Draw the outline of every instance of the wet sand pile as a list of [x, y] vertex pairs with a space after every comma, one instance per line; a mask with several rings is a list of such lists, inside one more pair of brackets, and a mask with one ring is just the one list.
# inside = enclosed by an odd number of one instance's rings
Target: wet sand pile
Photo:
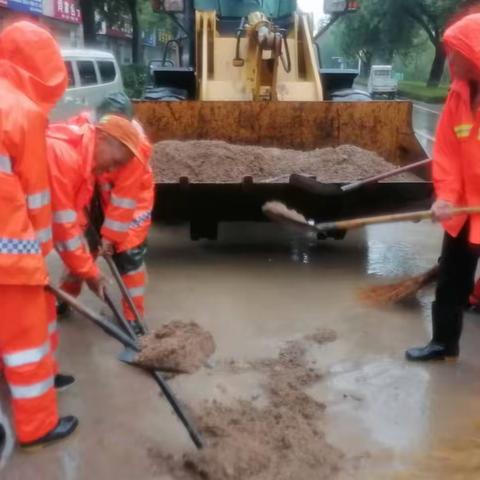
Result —
[[194, 322], [173, 321], [140, 338], [141, 351], [134, 362], [145, 367], [173, 373], [193, 373], [199, 369], [215, 351], [215, 344], [212, 335]]
[[[222, 141], [177, 141], [169, 140], [156, 143], [152, 163], [157, 183], [175, 183], [182, 177], [188, 177], [191, 182], [204, 183], [218, 183], [241, 182], [245, 176], [251, 176], [256, 181], [288, 181], [289, 175], [295, 173], [316, 176], [318, 180], [325, 182], [349, 182], [390, 171], [394, 166], [375, 153], [350, 145], [343, 145], [336, 148], [324, 148], [306, 152], [294, 150], [230, 144]], [[418, 181], [419, 177], [408, 173], [392, 177], [392, 181]]]
[[[198, 427], [204, 436], [208, 446], [203, 450], [185, 454], [181, 459], [166, 455], [156, 448], [149, 449], [149, 453], [158, 474], [171, 476], [175, 480], [329, 480], [339, 471], [343, 455], [336, 449], [328, 444], [320, 427], [325, 406], [306, 394], [304, 389], [321, 379], [319, 372], [306, 366], [306, 340], [288, 343], [276, 359], [263, 360], [250, 364], [249, 369], [264, 372], [266, 379], [264, 386], [267, 404], [262, 407], [249, 401], [237, 401], [230, 405], [224, 405], [215, 401], [204, 403], [198, 413], [194, 416]], [[333, 337], [329, 334], [323, 336], [324, 341], [331, 341]]]

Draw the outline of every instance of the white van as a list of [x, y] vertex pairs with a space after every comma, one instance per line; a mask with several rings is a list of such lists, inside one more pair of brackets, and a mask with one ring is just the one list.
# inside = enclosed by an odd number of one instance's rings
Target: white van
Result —
[[393, 69], [391, 65], [372, 65], [368, 85], [368, 93], [371, 95], [372, 99], [381, 95], [387, 95], [391, 99], [395, 98], [398, 88], [398, 82], [393, 76]]
[[64, 49], [62, 53], [68, 73], [69, 81], [67, 90], [53, 111], [50, 117], [54, 122], [64, 120], [86, 109], [93, 110], [110, 94], [124, 91], [123, 83], [120, 70], [113, 53], [96, 50], [82, 49]]

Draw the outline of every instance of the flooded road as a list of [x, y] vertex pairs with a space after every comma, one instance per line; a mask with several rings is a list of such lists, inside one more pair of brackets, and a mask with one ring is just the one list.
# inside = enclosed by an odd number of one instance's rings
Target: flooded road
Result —
[[[327, 440], [345, 454], [344, 467], [337, 479], [389, 479], [395, 469], [414, 468], [419, 456], [428, 453], [435, 442], [463, 434], [478, 417], [480, 355], [478, 351], [480, 318], [468, 315], [461, 359], [457, 364], [411, 365], [403, 361], [404, 348], [425, 342], [430, 334], [429, 306], [432, 290], [421, 291], [418, 302], [381, 310], [364, 307], [356, 299], [356, 290], [367, 283], [395, 276], [418, 274], [436, 263], [441, 237], [439, 228], [426, 223], [377, 227], [349, 234], [344, 241], [320, 242], [291, 234], [276, 225], [237, 224], [221, 226], [220, 241], [192, 243], [185, 227], [156, 227], [151, 238], [148, 264], [150, 279], [147, 301], [148, 322], [151, 328], [174, 319], [194, 320], [213, 334], [218, 348], [208, 367], [191, 376], [178, 376], [169, 383], [181, 400], [194, 409], [203, 399], [216, 399], [225, 404], [239, 398], [251, 400], [262, 396], [261, 372], [228, 371], [222, 365], [275, 357], [286, 341], [295, 340], [322, 327], [337, 331], [337, 341], [308, 349], [308, 361], [322, 372], [321, 380], [308, 388], [308, 393], [327, 406], [321, 428], [326, 432]], [[61, 363], [64, 371], [75, 373], [78, 384], [60, 395], [61, 412], [80, 416], [80, 428], [71, 440], [33, 454], [15, 452], [0, 476], [4, 480], [16, 480], [157, 479], [167, 480], [171, 477], [160, 474], [150, 452], [153, 447], [177, 455], [192, 448], [191, 441], [148, 376], [115, 360], [120, 348], [102, 332], [75, 315], [61, 324]], [[83, 298], [100, 307], [87, 292]]]

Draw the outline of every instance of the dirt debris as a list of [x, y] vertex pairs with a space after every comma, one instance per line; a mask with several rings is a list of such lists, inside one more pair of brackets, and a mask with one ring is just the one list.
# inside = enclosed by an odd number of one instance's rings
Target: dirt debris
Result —
[[[295, 173], [316, 176], [318, 180], [325, 182], [350, 182], [392, 170], [393, 166], [375, 153], [350, 145], [343, 145], [335, 148], [331, 147], [304, 152], [295, 150], [231, 144], [221, 141], [209, 141], [205, 140], [183, 141], [167, 140], [155, 144], [152, 163], [157, 183], [176, 183], [182, 177], [188, 177], [192, 183], [223, 183], [240, 182], [249, 175], [257, 182], [265, 181], [288, 182], [289, 175]], [[420, 179], [411, 173], [394, 176], [391, 181], [417, 181]]]
[[[325, 406], [306, 394], [304, 389], [321, 379], [321, 373], [307, 365], [306, 358], [308, 340], [304, 339], [288, 342], [276, 358], [257, 361], [250, 364], [250, 369], [263, 372], [266, 378], [264, 386], [267, 404], [261, 407], [249, 401], [241, 400], [225, 405], [215, 401], [205, 402], [194, 416], [198, 427], [206, 439], [207, 447], [201, 451], [190, 452], [179, 458], [164, 454], [158, 447], [148, 450], [157, 474], [167, 475], [176, 480], [331, 480], [339, 470], [343, 457], [341, 452], [328, 444], [321, 429], [321, 425]], [[334, 340], [332, 332], [317, 332], [313, 335], [323, 343]]]
[[215, 343], [211, 334], [203, 329], [196, 322], [186, 322], [178, 320], [171, 322], [152, 332], [142, 337], [140, 341], [141, 350], [134, 362], [148, 368], [177, 373], [193, 373], [202, 367], [202, 366], [215, 351]]

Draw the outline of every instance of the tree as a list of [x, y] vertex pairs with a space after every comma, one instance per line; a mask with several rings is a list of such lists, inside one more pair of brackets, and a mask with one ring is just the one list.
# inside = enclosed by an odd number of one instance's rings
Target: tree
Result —
[[413, 24], [405, 21], [405, 25], [399, 26], [395, 17], [390, 15], [390, 0], [363, 0], [359, 11], [341, 19], [334, 33], [337, 37], [341, 49], [347, 57], [358, 57], [362, 62], [362, 76], [368, 76], [372, 62], [377, 61], [390, 64], [396, 51], [407, 49], [411, 47], [415, 38]]
[[394, 0], [390, 0], [392, 10], [391, 14], [401, 18], [405, 15], [426, 33], [435, 50], [435, 54], [427, 83], [428, 86], [438, 86], [441, 80], [444, 70], [446, 58], [445, 52], [442, 45], [442, 38], [444, 31], [449, 19], [452, 18], [459, 8], [465, 7], [472, 2], [469, 0], [404, 0], [400, 2]]

